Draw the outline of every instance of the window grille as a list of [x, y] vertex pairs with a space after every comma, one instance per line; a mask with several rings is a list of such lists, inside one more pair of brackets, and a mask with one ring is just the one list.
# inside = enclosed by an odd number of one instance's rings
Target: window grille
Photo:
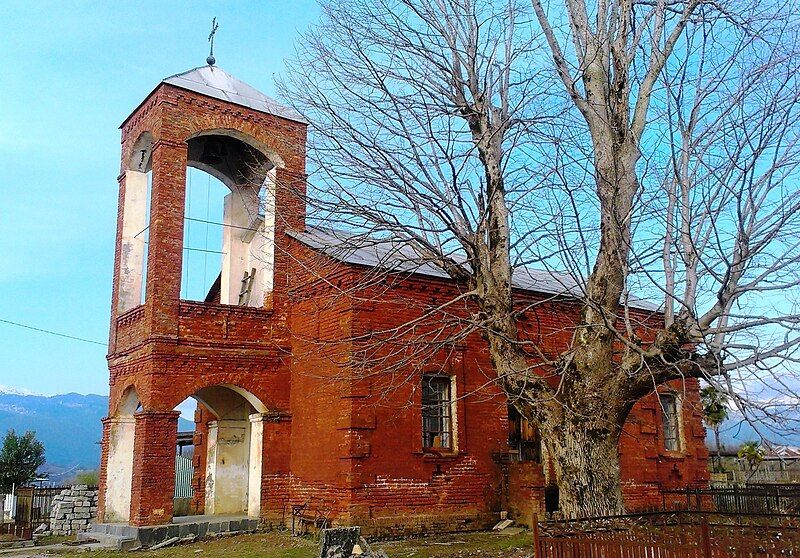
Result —
[[669, 451], [680, 451], [679, 421], [677, 397], [673, 394], [659, 394], [659, 398], [662, 414], [662, 421], [664, 448]]
[[453, 450], [452, 427], [452, 402], [451, 379], [443, 376], [425, 375], [423, 379], [422, 401], [423, 445], [424, 449]]

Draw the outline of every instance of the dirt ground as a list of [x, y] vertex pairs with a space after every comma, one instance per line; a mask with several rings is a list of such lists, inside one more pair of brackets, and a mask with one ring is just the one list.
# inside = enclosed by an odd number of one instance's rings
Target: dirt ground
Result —
[[[294, 538], [284, 532], [269, 532], [256, 534], [232, 536], [206, 540], [153, 551], [138, 551], [132, 554], [106, 550], [88, 550], [81, 547], [66, 548], [62, 547], [41, 547], [24, 550], [14, 554], [12, 558], [29, 558], [46, 556], [92, 558], [132, 558], [137, 556], [155, 558], [316, 558], [318, 540], [314, 538]], [[382, 549], [392, 558], [466, 558], [470, 557], [493, 558], [528, 558], [532, 556], [532, 536], [530, 532], [511, 529], [505, 533], [486, 532], [431, 536], [392, 541], [381, 541], [370, 543], [373, 549]]]

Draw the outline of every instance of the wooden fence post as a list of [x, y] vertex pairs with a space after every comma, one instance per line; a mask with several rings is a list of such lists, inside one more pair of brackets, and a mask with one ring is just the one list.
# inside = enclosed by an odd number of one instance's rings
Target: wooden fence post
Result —
[[701, 540], [701, 545], [704, 558], [712, 558], [709, 530], [708, 519], [704, 516], [701, 520], [700, 528]]
[[534, 558], [542, 558], [541, 546], [540, 542], [538, 520], [538, 515], [535, 511], [532, 516], [532, 528], [533, 532], [534, 552]]

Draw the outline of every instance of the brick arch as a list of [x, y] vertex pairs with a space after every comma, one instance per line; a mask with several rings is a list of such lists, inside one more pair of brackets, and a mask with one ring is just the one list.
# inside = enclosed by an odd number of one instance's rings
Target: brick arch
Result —
[[[132, 416], [139, 406], [144, 407], [141, 392], [133, 379], [132, 381], [118, 385], [112, 386], [109, 403], [109, 417]], [[133, 411], [130, 410], [132, 405]]]
[[197, 131], [193, 133], [185, 139], [186, 142], [195, 138], [215, 135], [229, 137], [239, 140], [260, 152], [277, 168], [284, 168], [285, 164], [284, 160], [280, 153], [271, 146], [258, 139], [249, 133], [238, 128], [244, 128], [244, 126], [239, 126], [235, 128], [210, 128]]
[[134, 382], [122, 391], [123, 392], [117, 407], [116, 414], [119, 415], [132, 416], [138, 409], [142, 405]]
[[277, 131], [286, 128], [304, 128], [304, 125], [293, 123], [288, 126], [282, 119], [249, 111], [247, 116], [237, 108], [232, 108], [221, 103], [215, 109], [193, 113], [184, 120], [181, 141], [187, 141], [194, 137], [217, 133], [240, 139], [266, 155], [279, 168], [288, 168], [292, 166], [292, 162], [304, 157], [304, 135], [297, 137], [294, 133], [285, 134]]
[[186, 400], [193, 397], [201, 390], [216, 387], [224, 387], [236, 393], [251, 404], [256, 412], [264, 413], [281, 410], [275, 402], [278, 398], [268, 393], [263, 384], [263, 377], [247, 378], [221, 378], [216, 375], [203, 374], [195, 378], [190, 382], [180, 387], [173, 386], [169, 392], [164, 394], [155, 405], [161, 410], [165, 411], [172, 410]]
[[150, 168], [153, 147], [155, 142], [153, 134], [150, 130], [145, 130], [140, 132], [136, 140], [131, 144], [130, 151], [122, 161], [127, 161], [126, 166], [126, 170], [134, 170], [140, 172], [147, 172]]
[[217, 419], [230, 418], [228, 414], [219, 411], [230, 411], [230, 409], [221, 409], [216, 405], [220, 401], [217, 393], [213, 392], [214, 388], [222, 388], [227, 392], [235, 394], [240, 398], [239, 401], [243, 401], [251, 406], [254, 412], [264, 414], [270, 410], [254, 395], [248, 391], [235, 385], [229, 384], [217, 384], [200, 390], [189, 396], [207, 408]]
[[239, 138], [268, 155], [278, 169], [303, 174], [305, 166], [305, 145], [307, 124], [289, 120], [269, 114], [263, 113], [167, 85], [161, 84], [122, 125], [123, 161], [128, 161], [133, 152], [135, 139], [148, 130], [152, 134], [154, 146], [163, 141], [171, 143], [183, 142], [198, 135], [222, 130], [232, 134], [242, 134]]

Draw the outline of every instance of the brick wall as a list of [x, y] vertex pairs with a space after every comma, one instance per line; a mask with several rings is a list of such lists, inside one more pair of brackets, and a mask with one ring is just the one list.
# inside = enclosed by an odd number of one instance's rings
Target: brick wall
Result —
[[171, 522], [173, 507], [175, 464], [175, 443], [177, 435], [177, 423], [180, 412], [175, 411], [167, 412], [145, 412], [136, 415], [136, 432], [134, 449], [131, 502], [131, 522], [136, 525], [153, 525]]
[[[485, 526], [504, 507], [521, 516], [540, 506], [544, 475], [535, 463], [503, 468], [496, 457], [509, 449], [506, 402], [495, 380], [485, 342], [474, 332], [455, 344], [431, 346], [423, 342], [441, 323], [422, 323], [404, 339], [375, 346], [385, 333], [459, 294], [457, 284], [422, 277], [374, 282], [363, 289], [364, 269], [335, 262], [292, 239], [286, 232], [304, 227], [305, 125], [161, 85], [122, 126], [122, 167], [124, 171], [143, 132], [153, 135], [153, 178], [146, 304], [118, 315], [116, 279], [113, 293], [110, 334], [110, 417], [115, 415], [126, 390], [135, 385], [141, 404], [136, 426], [131, 518], [136, 524], [165, 522], [171, 519], [176, 415], [172, 408], [208, 386], [231, 385], [251, 393], [273, 414], [264, 427], [261, 515], [266, 522], [288, 522], [292, 504], [316, 506], [339, 522], [363, 524], [365, 530], [387, 534], [434, 529], [465, 529]], [[274, 289], [261, 309], [179, 301], [187, 139], [215, 129], [246, 136], [279, 160]], [[659, 487], [706, 483], [704, 433], [697, 409], [697, 382], [683, 384], [684, 452], [670, 455], [660, 450], [659, 421], [655, 397], [646, 398], [633, 409], [620, 445], [626, 501], [632, 509], [655, 504]], [[423, 452], [421, 437], [420, 374], [433, 371], [453, 376], [456, 392], [457, 448], [444, 456]], [[556, 354], [569, 344], [580, 308], [573, 302], [518, 292], [519, 303], [528, 307], [520, 319], [520, 331], [546, 354]], [[202, 440], [208, 418], [201, 413], [196, 454], [204, 452]], [[646, 341], [649, 315], [634, 311]], [[105, 485], [107, 446], [104, 441], [100, 484]], [[449, 318], [472, 310], [464, 304], [449, 309]], [[118, 232], [114, 277], [119, 277], [120, 237]], [[373, 366], [361, 366], [362, 351], [369, 351]], [[405, 370], [391, 367], [400, 358], [412, 363]], [[196, 511], [200, 511], [202, 490], [196, 483]], [[123, 171], [119, 179], [121, 200], [126, 185]]]
[[[371, 370], [352, 381], [359, 386], [348, 400], [350, 428], [351, 464], [352, 512], [362, 525], [372, 525], [379, 531], [385, 518], [395, 534], [403, 516], [411, 529], [420, 528], [428, 516], [450, 517], [454, 514], [472, 517], [474, 521], [506, 508], [525, 524], [533, 511], [543, 512], [545, 477], [541, 466], [534, 463], [508, 464], [505, 473], [494, 457], [507, 450], [508, 431], [505, 398], [491, 380], [493, 372], [483, 339], [473, 334], [444, 355], [441, 350], [415, 355], [425, 362], [409, 365], [409, 375], [387, 379]], [[660, 489], [689, 485], [699, 486], [707, 483], [705, 438], [698, 406], [698, 382], [689, 380], [671, 385], [682, 397], [683, 427], [683, 451], [671, 454], [663, 449], [657, 399], [651, 395], [634, 407], [619, 445], [626, 505], [632, 510], [656, 507], [661, 501]], [[419, 317], [423, 310], [438, 305], [456, 294], [454, 289], [434, 280], [418, 279], [394, 282], [391, 289], [354, 294], [350, 318], [308, 310], [309, 303], [331, 309], [324, 299], [341, 300], [360, 279], [343, 275], [330, 291], [316, 282], [307, 292], [298, 286], [294, 308], [305, 318], [303, 334], [308, 336], [326, 324], [337, 324], [343, 337], [377, 335]], [[458, 452], [442, 457], [424, 455], [421, 449], [421, 424], [419, 390], [420, 373], [434, 370], [456, 377], [457, 391], [465, 398], [458, 403]], [[520, 322], [523, 334], [535, 340], [545, 353], [558, 354], [568, 345], [573, 333], [569, 324], [577, 321], [579, 308], [568, 301], [546, 302], [523, 292], [520, 303], [537, 301]], [[301, 385], [303, 373], [302, 348], [294, 347], [294, 386]], [[319, 335], [318, 348], [333, 349], [336, 335]], [[385, 352], [402, 354], [408, 348], [397, 342]], [[316, 363], [315, 370], [328, 366], [327, 374], [337, 374], [335, 365]], [[651, 317], [643, 312], [634, 317], [646, 326]], [[373, 358], [385, 358], [387, 354], [373, 354]], [[354, 429], [353, 417], [362, 422]], [[647, 339], [649, 332], [643, 327], [642, 336]], [[305, 466], [293, 464], [293, 472]], [[331, 415], [318, 420], [336, 420]], [[424, 327], [415, 329], [417, 336]]]

